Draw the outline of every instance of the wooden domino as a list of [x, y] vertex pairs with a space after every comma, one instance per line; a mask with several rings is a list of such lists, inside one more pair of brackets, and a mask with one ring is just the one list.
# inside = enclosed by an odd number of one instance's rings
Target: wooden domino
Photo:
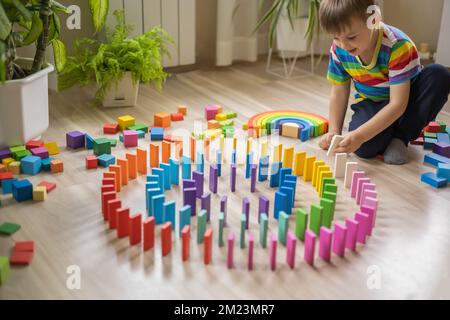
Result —
[[335, 149], [337, 148], [340, 143], [344, 138], [344, 136], [340, 135], [334, 135], [331, 142], [330, 146], [327, 152], [327, 156], [329, 157], [334, 154]]

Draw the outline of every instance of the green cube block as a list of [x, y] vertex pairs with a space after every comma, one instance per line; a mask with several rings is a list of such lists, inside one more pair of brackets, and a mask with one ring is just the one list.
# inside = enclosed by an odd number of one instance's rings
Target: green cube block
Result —
[[237, 117], [237, 113], [235, 112], [229, 112], [225, 113], [227, 119], [237, 118], [235, 117]]
[[259, 232], [260, 236], [259, 240], [262, 247], [262, 248], [266, 248], [267, 246], [267, 239], [268, 223], [268, 219], [267, 214], [263, 213], [265, 214], [261, 214], [260, 219]]
[[9, 148], [10, 152], [13, 154], [20, 151], [26, 150], [26, 147], [24, 146], [17, 146]]
[[320, 201], [320, 205], [323, 209], [322, 216], [322, 221], [321, 225], [327, 227], [327, 228], [331, 228], [332, 221], [334, 216], [335, 203], [331, 200], [323, 198], [321, 198]]
[[3, 234], [7, 235], [11, 235], [18, 231], [21, 227], [19, 224], [9, 223], [10, 222], [6, 222], [1, 225], [0, 226], [0, 233]]
[[0, 285], [4, 284], [8, 280], [10, 273], [10, 266], [8, 257], [2, 256], [0, 256]]
[[223, 232], [225, 223], [224, 224], [225, 220], [224, 212], [220, 212], [219, 215], [219, 226], [218, 239], [218, 243], [219, 247], [223, 247], [225, 244], [223, 236]]
[[240, 248], [242, 249], [246, 247], [245, 239], [245, 235], [246, 219], [246, 215], [244, 214], [241, 215], [240, 226]]
[[127, 130], [133, 130], [138, 131], [140, 130], [145, 132], [146, 133], [150, 132], [149, 131], [148, 128], [149, 127], [143, 124], [135, 124], [135, 125], [128, 127]]
[[333, 201], [336, 202], [337, 194], [332, 192], [324, 192], [322, 196], [322, 198], [328, 199]]
[[103, 154], [111, 154], [111, 143], [110, 139], [104, 138], [97, 138], [99, 139], [95, 139], [93, 143], [93, 151], [96, 156], [99, 156]]
[[279, 214], [278, 223], [278, 240], [282, 245], [286, 246], [287, 233], [289, 229], [288, 223], [289, 221], [289, 217], [285, 212], [281, 211]]
[[25, 157], [29, 155], [33, 155], [32, 154], [29, 150], [22, 150], [20, 151], [19, 151], [13, 154], [13, 158], [18, 161], [22, 160]]
[[207, 214], [206, 210], [201, 210], [197, 217], [197, 244], [200, 244], [204, 242], [204, 235], [206, 230], [207, 218]]
[[306, 229], [307, 229], [308, 221], [308, 216], [305, 210], [299, 208], [299, 209], [296, 210], [296, 223], [295, 232], [296, 236], [299, 240], [304, 241]]
[[424, 132], [424, 137], [433, 139], [437, 139], [437, 133], [431, 132]]
[[322, 217], [323, 209], [320, 205], [316, 205], [312, 204], [310, 210], [310, 230], [312, 230], [318, 237], [320, 230], [320, 229], [322, 222]]

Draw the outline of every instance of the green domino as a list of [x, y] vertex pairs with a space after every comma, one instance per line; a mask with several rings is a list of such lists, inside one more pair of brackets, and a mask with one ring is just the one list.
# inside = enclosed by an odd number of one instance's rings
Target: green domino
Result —
[[246, 219], [246, 215], [244, 214], [241, 215], [240, 232], [240, 248], [242, 249], [246, 247], [245, 240], [245, 235]]
[[268, 219], [267, 214], [263, 213], [260, 217], [259, 234], [260, 232], [260, 243], [263, 249], [267, 247], [267, 239], [268, 223]]
[[287, 232], [289, 228], [288, 225], [289, 217], [285, 212], [281, 211], [279, 214], [278, 225], [278, 238], [279, 242], [285, 246], [286, 246]]
[[437, 139], [437, 133], [429, 132], [424, 132], [424, 137], [428, 138]]
[[9, 260], [8, 258], [4, 256], [0, 256], [0, 285], [4, 284], [8, 280], [10, 273], [10, 267]]
[[219, 247], [223, 247], [225, 245], [223, 237], [224, 221], [225, 219], [224, 212], [220, 212], [219, 215], [219, 226], [218, 239], [218, 243]]
[[204, 236], [206, 229], [207, 218], [207, 214], [206, 210], [201, 210], [198, 216], [197, 217], [197, 244], [202, 244], [204, 241]]
[[296, 210], [296, 225], [295, 232], [296, 236], [299, 240], [304, 241], [305, 233], [307, 228], [308, 222], [308, 216], [305, 210], [299, 208], [299, 209]]
[[333, 201], [336, 202], [337, 194], [338, 193], [328, 192], [324, 192], [322, 196], [322, 197]]
[[115, 139], [109, 139], [111, 146], [112, 147], [116, 147], [117, 144], [117, 140]]
[[325, 185], [323, 192], [325, 192], [336, 193], [337, 195], [338, 188], [336, 184], [329, 184]]
[[7, 235], [11, 235], [18, 231], [21, 227], [20, 225], [12, 223], [6, 222], [1, 225], [0, 226], [0, 233], [3, 234]]
[[111, 143], [109, 139], [105, 138], [97, 138], [99, 139], [95, 139], [93, 143], [93, 151], [96, 156], [99, 156], [103, 154], [111, 154]]
[[321, 191], [322, 189], [322, 194], [319, 196], [322, 196], [324, 191], [325, 187], [330, 184], [335, 184], [335, 180], [336, 179], [332, 178], [327, 177], [322, 180], [322, 186], [320, 187], [322, 187]]
[[143, 124], [137, 124], [132, 126], [131, 126], [126, 129], [131, 130], [139, 131], [140, 130], [146, 132], [144, 133], [148, 133], [148, 126], [147, 126]]
[[320, 205], [323, 208], [322, 221], [321, 225], [327, 227], [327, 228], [331, 228], [331, 224], [333, 219], [334, 213], [334, 201], [327, 199], [323, 198], [322, 197], [320, 201]]
[[219, 124], [221, 128], [226, 127], [230, 127], [234, 125], [234, 121], [232, 120], [226, 120], [224, 121], [220, 121]]
[[312, 204], [314, 205], [311, 205], [310, 214], [310, 228], [317, 236], [319, 235], [320, 229], [322, 222], [322, 215], [323, 209], [321, 206]]

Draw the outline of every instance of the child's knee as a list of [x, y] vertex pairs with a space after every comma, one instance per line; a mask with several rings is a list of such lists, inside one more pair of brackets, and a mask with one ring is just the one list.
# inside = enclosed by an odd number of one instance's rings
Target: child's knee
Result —
[[376, 148], [369, 145], [365, 145], [363, 144], [359, 149], [355, 151], [355, 153], [359, 158], [366, 159], [370, 159], [374, 158], [378, 155], [378, 151]]
[[436, 88], [442, 88], [443, 92], [448, 94], [450, 90], [450, 71], [445, 67], [441, 65], [437, 64], [433, 64], [428, 66], [424, 69], [424, 72], [428, 73], [430, 79], [434, 84]]

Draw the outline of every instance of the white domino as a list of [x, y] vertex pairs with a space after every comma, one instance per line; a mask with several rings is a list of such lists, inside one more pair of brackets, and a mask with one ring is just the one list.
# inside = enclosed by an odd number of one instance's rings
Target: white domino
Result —
[[335, 155], [334, 170], [334, 177], [337, 178], [344, 178], [345, 174], [347, 159], [347, 154], [345, 153], [338, 153]]
[[329, 158], [332, 154], [333, 156], [334, 151], [342, 140], [344, 139], [344, 137], [340, 135], [334, 135], [331, 142], [330, 146], [328, 150], [327, 155]]
[[350, 188], [352, 182], [352, 178], [353, 172], [357, 171], [358, 167], [358, 163], [356, 162], [347, 162], [346, 165], [345, 173], [345, 177], [344, 184], [346, 188]]

